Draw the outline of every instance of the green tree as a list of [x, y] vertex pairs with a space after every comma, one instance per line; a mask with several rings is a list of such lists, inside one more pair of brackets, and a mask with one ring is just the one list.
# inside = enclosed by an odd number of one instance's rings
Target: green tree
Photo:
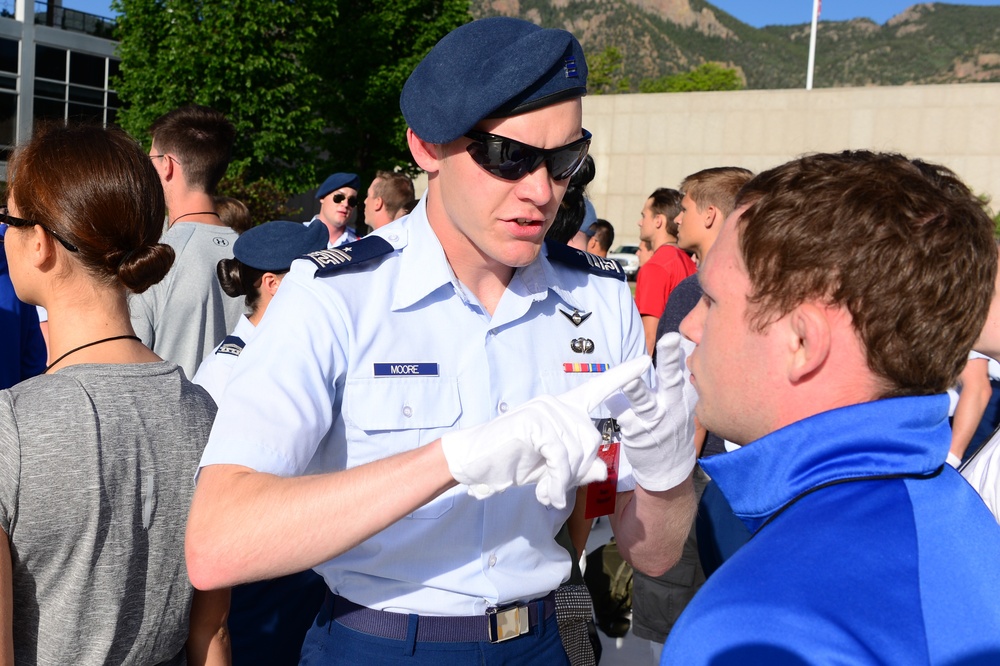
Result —
[[737, 71], [713, 62], [707, 62], [688, 72], [670, 75], [656, 79], [647, 79], [640, 82], [640, 92], [644, 93], [737, 90], [743, 89], [744, 83]]
[[262, 207], [280, 213], [279, 202], [289, 193], [307, 191], [331, 171], [357, 171], [364, 179], [378, 169], [403, 165], [412, 171], [398, 99], [404, 80], [429, 49], [450, 30], [470, 19], [467, 0], [373, 0], [365, 3], [324, 0], [233, 0], [225, 3], [206, 0], [113, 0], [113, 8], [120, 13], [118, 30], [121, 73], [116, 86], [123, 105], [117, 121], [133, 135], [147, 140], [148, 125], [158, 116], [183, 104], [196, 103], [216, 108], [226, 114], [238, 129], [234, 160], [220, 190], [229, 195], [255, 201], [255, 220]]
[[325, 32], [331, 29], [336, 17], [329, 3], [321, 0], [298, 0], [213, 2], [202, 0], [113, 0], [113, 8], [121, 14], [118, 24], [121, 75], [117, 85], [123, 105], [117, 120], [134, 136], [146, 138], [149, 125], [157, 116], [186, 103], [204, 104], [225, 113], [237, 128], [237, 139], [229, 175], [251, 182], [264, 178], [289, 191], [313, 185], [320, 141], [326, 122], [316, 102], [322, 74], [307, 65], [309, 52]]
[[333, 28], [324, 35], [311, 55], [317, 69], [325, 71], [319, 93], [328, 130], [324, 135], [322, 146], [330, 157], [329, 171], [354, 170], [366, 181], [377, 170], [401, 167], [410, 172], [415, 170], [405, 139], [406, 125], [399, 108], [399, 98], [404, 83], [414, 68], [440, 39], [453, 29], [471, 20], [468, 0], [369, 0], [365, 2], [342, 2]]
[[588, 58], [588, 93], [593, 94], [626, 93], [630, 90], [630, 79], [624, 75], [624, 57], [616, 46], [608, 46], [603, 51]]

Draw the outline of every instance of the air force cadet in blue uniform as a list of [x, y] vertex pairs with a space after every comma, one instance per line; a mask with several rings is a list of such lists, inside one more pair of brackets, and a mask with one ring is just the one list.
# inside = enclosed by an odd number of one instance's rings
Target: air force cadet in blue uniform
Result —
[[474, 21], [448, 34], [413, 72], [400, 96], [411, 153], [428, 175], [428, 192], [411, 215], [357, 242], [312, 254], [292, 266], [251, 344], [238, 360], [202, 462], [187, 534], [188, 571], [196, 587], [214, 588], [314, 567], [332, 591], [305, 642], [302, 663], [449, 663], [566, 664], [553, 610], [552, 591], [570, 575], [569, 557], [553, 538], [573, 507], [576, 486], [604, 480], [608, 468], [597, 457], [602, 438], [591, 419], [617, 414], [623, 437], [617, 487], [610, 490], [613, 525], [622, 551], [639, 567], [658, 574], [676, 562], [692, 518], [693, 430], [674, 337], [661, 346], [656, 395], [639, 376], [648, 372], [641, 323], [620, 267], [569, 247], [543, 244], [569, 179], [587, 154], [591, 135], [581, 125], [587, 68], [574, 36], [507, 17]]

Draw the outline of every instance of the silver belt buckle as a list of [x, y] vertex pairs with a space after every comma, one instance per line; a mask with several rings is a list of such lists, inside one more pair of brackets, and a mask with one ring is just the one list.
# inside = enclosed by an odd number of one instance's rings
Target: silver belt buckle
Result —
[[527, 606], [514, 606], [502, 609], [495, 607], [487, 609], [487, 614], [489, 621], [489, 643], [497, 643], [512, 639], [529, 632], [529, 614]]

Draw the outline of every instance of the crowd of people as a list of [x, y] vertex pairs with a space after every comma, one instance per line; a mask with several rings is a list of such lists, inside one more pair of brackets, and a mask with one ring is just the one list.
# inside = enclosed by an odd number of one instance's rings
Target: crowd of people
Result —
[[[362, 199], [358, 174], [334, 172], [316, 188], [319, 212], [308, 222], [251, 220], [246, 207], [215, 192], [232, 156], [235, 129], [222, 113], [200, 106], [181, 106], [153, 123], [149, 152], [118, 128], [43, 124], [9, 159], [7, 207], [1, 212], [4, 357], [0, 406], [0, 664], [597, 664], [601, 654], [578, 564], [593, 519], [607, 516], [621, 557], [635, 568], [634, 629], [661, 664], [991, 664], [1000, 662], [999, 435], [979, 448], [968, 426], [988, 408], [980, 377], [1000, 349], [1000, 301], [994, 226], [981, 201], [948, 168], [895, 154], [855, 151], [804, 156], [756, 175], [732, 165], [706, 169], [653, 192], [642, 205], [638, 229], [643, 259], [633, 296], [621, 265], [607, 257], [616, 230], [585, 197], [597, 169], [581, 114], [589, 70], [573, 34], [499, 16], [470, 22], [445, 36], [413, 70], [399, 98], [410, 152], [428, 183], [420, 200], [406, 175], [379, 170]], [[964, 397], [951, 426], [947, 391], [959, 383]], [[371, 232], [357, 234], [359, 208]]]

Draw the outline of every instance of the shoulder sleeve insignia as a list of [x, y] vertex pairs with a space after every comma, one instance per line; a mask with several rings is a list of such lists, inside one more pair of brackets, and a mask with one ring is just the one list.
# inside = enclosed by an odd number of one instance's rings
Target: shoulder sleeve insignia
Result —
[[236, 336], [230, 335], [225, 338], [220, 345], [214, 354], [225, 354], [235, 356], [239, 356], [245, 346], [245, 342], [240, 338]]
[[310, 260], [317, 268], [313, 277], [320, 277], [328, 275], [348, 266], [362, 263], [392, 252], [394, 248], [389, 242], [378, 236], [371, 235], [366, 237], [338, 247], [318, 251], [304, 255], [300, 258]]
[[612, 259], [602, 258], [584, 251], [578, 250], [567, 245], [545, 240], [548, 253], [548, 258], [552, 261], [575, 268], [586, 270], [591, 273], [608, 277], [613, 277], [625, 282], [626, 276], [620, 264]]

